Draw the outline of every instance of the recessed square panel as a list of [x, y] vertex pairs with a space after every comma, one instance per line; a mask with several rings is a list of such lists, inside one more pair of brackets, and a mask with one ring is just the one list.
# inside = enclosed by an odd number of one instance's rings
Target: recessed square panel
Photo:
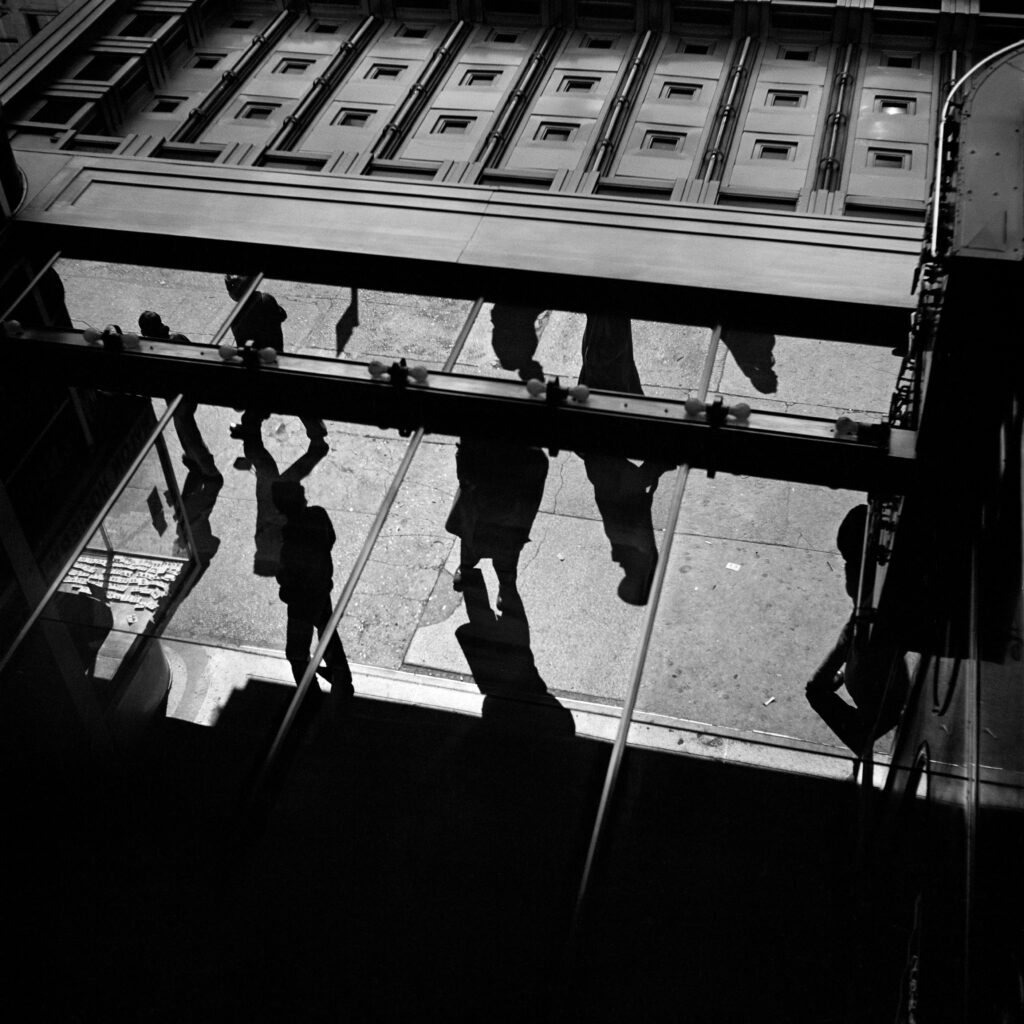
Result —
[[787, 45], [779, 48], [778, 55], [778, 59], [787, 61], [806, 62], [814, 62], [816, 55], [816, 48], [812, 47]]
[[593, 92], [601, 79], [595, 77], [573, 76], [566, 76], [563, 77], [558, 87], [558, 91], [563, 93], [580, 94], [585, 94]]
[[419, 26], [402, 24], [396, 31], [395, 35], [402, 38], [417, 39], [426, 38], [430, 30], [429, 26]]
[[797, 144], [793, 142], [774, 140], [756, 140], [754, 145], [753, 154], [754, 159], [780, 161], [791, 161], [795, 159]]
[[539, 126], [534, 137], [537, 141], [556, 143], [568, 143], [574, 139], [580, 126], [576, 123], [554, 122], [542, 122]]
[[916, 115], [916, 99], [911, 97], [900, 97], [877, 95], [874, 101], [873, 108], [875, 112], [892, 115]]
[[337, 23], [315, 19], [310, 24], [308, 31], [315, 34], [333, 35], [338, 32], [340, 25]]
[[583, 48], [604, 50], [609, 50], [613, 48], [615, 43], [615, 38], [608, 36], [588, 36], [583, 36], [582, 45]]
[[808, 95], [806, 91], [771, 89], [767, 91], [766, 105], [773, 108], [803, 108], [806, 104]]
[[468, 116], [457, 116], [443, 115], [437, 119], [432, 130], [432, 134], [465, 135], [476, 118]]
[[236, 116], [237, 119], [252, 120], [266, 120], [272, 117], [275, 112], [280, 109], [280, 105], [266, 102], [246, 102]]
[[489, 41], [500, 44], [513, 44], [518, 42], [519, 38], [519, 33], [515, 32], [503, 31], [494, 30], [491, 34]]
[[920, 60], [920, 54], [907, 51], [888, 51], [882, 53], [881, 65], [885, 67], [909, 69], [918, 68]]
[[311, 59], [299, 58], [284, 58], [273, 68], [273, 73], [278, 74], [299, 75], [303, 74], [312, 67], [315, 61]]
[[176, 111], [185, 101], [185, 97], [155, 96], [148, 107], [149, 112], [156, 113], [171, 113]]
[[666, 100], [674, 102], [684, 102], [695, 101], [700, 95], [702, 88], [701, 84], [681, 82], [665, 82], [661, 88], [660, 98]]
[[664, 153], [681, 152], [685, 138], [685, 134], [656, 131], [646, 131], [641, 148], [645, 150], [658, 151]]
[[908, 150], [868, 147], [868, 166], [873, 168], [889, 170], [908, 170], [911, 165], [911, 152]]
[[713, 53], [715, 44], [711, 41], [687, 41], [681, 43], [679, 47], [679, 52], [689, 55], [709, 55]]
[[465, 72], [460, 81], [460, 86], [471, 87], [487, 87], [495, 84], [502, 75], [502, 71], [495, 69], [473, 69]]
[[76, 80], [81, 80], [105, 82], [110, 81], [125, 65], [130, 59], [126, 56], [119, 56], [111, 54], [99, 54], [90, 58], [72, 77]]
[[342, 127], [352, 127], [361, 128], [366, 126], [376, 112], [376, 110], [344, 108], [335, 117], [333, 121], [334, 125]]
[[391, 64], [375, 64], [370, 67], [365, 77], [374, 80], [398, 80], [407, 69], [407, 65]]
[[215, 68], [219, 65], [226, 55], [225, 53], [203, 52], [196, 52], [186, 64], [187, 68], [202, 70], [210, 70]]

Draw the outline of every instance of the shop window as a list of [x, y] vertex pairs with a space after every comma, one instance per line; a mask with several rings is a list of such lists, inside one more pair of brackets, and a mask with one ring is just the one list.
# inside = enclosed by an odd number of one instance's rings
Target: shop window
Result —
[[200, 70], [210, 70], [216, 68], [226, 56], [226, 53], [196, 52], [185, 66], [189, 68]]
[[885, 149], [871, 147], [868, 151], [868, 167], [889, 170], [906, 170], [910, 168], [911, 162], [911, 153], [907, 150]]
[[911, 115], [916, 114], [916, 99], [907, 97], [875, 96], [874, 111], [892, 115]]
[[499, 70], [477, 70], [476, 69], [465, 72], [461, 80], [460, 85], [470, 87], [484, 87], [493, 85], [501, 76], [502, 72]]
[[778, 56], [780, 60], [804, 62], [811, 62], [815, 60], [816, 51], [814, 48], [804, 47], [782, 46], [779, 50]]
[[274, 69], [274, 73], [280, 74], [297, 75], [302, 75], [316, 62], [312, 59], [290, 58], [285, 58], [279, 62]]
[[376, 80], [398, 80], [406, 69], [407, 65], [387, 64], [373, 64], [367, 73], [366, 78]]
[[599, 79], [592, 77], [566, 76], [561, 79], [558, 91], [565, 93], [578, 94], [584, 94], [592, 92], [598, 84]]
[[103, 82], [109, 82], [124, 67], [129, 58], [110, 55], [97, 55], [90, 58], [82, 68], [72, 76], [76, 80], [83, 80]]
[[546, 142], [559, 143], [571, 142], [575, 137], [579, 129], [579, 124], [565, 123], [542, 122], [534, 136], [535, 140]]
[[376, 112], [375, 110], [355, 109], [346, 109], [341, 110], [334, 119], [333, 124], [337, 126], [362, 128], [366, 126]]
[[660, 98], [678, 102], [695, 101], [699, 96], [703, 86], [693, 83], [665, 82], [662, 87]]
[[153, 113], [172, 113], [178, 110], [185, 101], [185, 97], [156, 96], [149, 105], [148, 110]]
[[652, 131], [647, 131], [644, 137], [641, 149], [665, 153], [670, 152], [678, 152], [682, 150], [685, 138], [684, 134]]
[[767, 94], [767, 106], [774, 108], [801, 108], [806, 106], [808, 92], [800, 91], [770, 89]]
[[276, 104], [263, 102], [249, 102], [244, 104], [237, 115], [237, 119], [252, 120], [268, 120], [280, 108], [280, 104]]
[[426, 38], [430, 30], [428, 26], [413, 26], [402, 24], [395, 33], [397, 37], [413, 39], [421, 39]]
[[756, 140], [753, 153], [755, 159], [765, 160], [786, 161], [794, 161], [797, 146], [796, 142], [790, 142], [771, 140]]
[[461, 135], [466, 133], [471, 125], [476, 119], [472, 117], [455, 117], [446, 115], [438, 118], [433, 129], [433, 134], [438, 134]]
[[915, 53], [907, 52], [886, 52], [882, 54], [881, 66], [894, 68], [911, 69], [917, 68], [919, 64], [920, 55]]

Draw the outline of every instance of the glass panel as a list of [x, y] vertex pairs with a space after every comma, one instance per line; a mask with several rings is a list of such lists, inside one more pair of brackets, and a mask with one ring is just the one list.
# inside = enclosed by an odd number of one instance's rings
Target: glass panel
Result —
[[419, 363], [434, 371], [442, 367], [472, 307], [472, 301], [343, 287], [331, 287], [268, 279], [261, 284], [260, 290], [274, 296], [289, 317], [283, 326], [287, 352], [323, 356], [339, 355], [345, 359], [363, 361], [378, 359], [386, 363], [405, 357], [410, 365]]
[[455, 369], [459, 372], [510, 380], [558, 376], [564, 385], [583, 383], [594, 389], [645, 394], [658, 397], [684, 398], [699, 384], [710, 332], [706, 328], [631, 319], [626, 317], [579, 313], [498, 304], [484, 303]]

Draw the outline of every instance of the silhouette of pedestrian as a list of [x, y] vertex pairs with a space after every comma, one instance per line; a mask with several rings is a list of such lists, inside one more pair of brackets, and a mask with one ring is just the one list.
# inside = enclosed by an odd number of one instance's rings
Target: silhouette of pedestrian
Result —
[[[623, 568], [624, 576], [618, 587], [618, 595], [626, 604], [641, 605], [646, 604], [658, 558], [652, 518], [653, 497], [662, 474], [672, 468], [670, 464], [647, 460], [638, 466], [625, 457], [600, 453], [581, 453], [588, 478], [594, 488], [595, 499], [611, 549], [613, 560]], [[640, 377], [634, 359], [630, 319], [625, 317], [588, 313], [582, 344], [582, 363], [579, 382], [593, 388], [643, 395]]]
[[279, 565], [284, 519], [272, 497], [272, 490], [276, 481], [283, 480], [297, 482], [306, 478], [327, 453], [326, 445], [310, 440], [307, 450], [282, 473], [273, 457], [264, 445], [261, 436], [247, 438], [244, 443], [244, 454], [251, 464], [256, 478], [255, 496], [256, 502], [255, 546], [253, 564], [254, 574], [267, 577], [276, 575]]
[[492, 346], [502, 368], [516, 371], [523, 382], [532, 378], [544, 380], [544, 373], [542, 366], [535, 358], [539, 342], [535, 326], [536, 319], [544, 311], [538, 308], [513, 306], [496, 303], [491, 310], [492, 332]]
[[[182, 461], [188, 469], [211, 479], [221, 478], [220, 473], [204, 440], [195, 419], [199, 403], [190, 395], [184, 395], [173, 417], [174, 426], [183, 451]], [[172, 333], [158, 313], [148, 310], [139, 315], [138, 322], [142, 336], [188, 345], [191, 339], [180, 333]]]
[[[268, 347], [280, 354], [284, 349], [282, 324], [288, 315], [272, 295], [257, 290], [250, 297], [231, 325], [231, 330], [238, 348], [250, 347], [257, 351]], [[232, 438], [241, 439], [259, 436], [262, 424], [273, 411], [261, 405], [249, 407], [243, 412], [240, 423], [232, 425], [230, 431]], [[321, 419], [299, 416], [310, 440], [318, 440], [326, 444], [327, 428]], [[237, 302], [244, 294], [249, 282], [246, 276], [227, 274], [225, 278], [225, 287], [230, 297]]]
[[[333, 562], [330, 553], [337, 537], [327, 511], [319, 506], [308, 506], [303, 486], [295, 480], [279, 479], [272, 484], [271, 491], [273, 502], [285, 518], [277, 579], [280, 598], [287, 607], [286, 655], [297, 684], [308, 667], [314, 627], [321, 638], [332, 611]], [[333, 697], [351, 697], [354, 693], [351, 673], [340, 637], [335, 630], [329, 640], [324, 656], [326, 671], [318, 667], [316, 671], [331, 683]]]
[[[897, 724], [909, 689], [909, 680], [902, 654], [885, 622], [880, 619], [863, 651], [854, 651], [853, 644], [854, 615], [850, 616], [834, 646], [806, 686], [806, 695], [809, 703], [838, 737], [858, 756], [863, 753], [867, 744], [885, 734]], [[837, 546], [845, 561], [845, 587], [852, 601], [856, 604], [869, 506], [860, 504], [848, 512], [839, 528]], [[854, 705], [842, 699], [837, 692], [844, 685]]]
[[547, 457], [537, 448], [493, 443], [465, 437], [459, 443], [456, 460], [460, 491], [446, 521], [446, 529], [461, 539], [460, 565], [452, 581], [456, 592], [462, 589], [465, 574], [476, 567], [482, 558], [490, 558], [499, 581], [498, 608], [500, 609], [507, 593], [515, 590], [519, 556], [529, 537], [542, 498], [548, 467]]

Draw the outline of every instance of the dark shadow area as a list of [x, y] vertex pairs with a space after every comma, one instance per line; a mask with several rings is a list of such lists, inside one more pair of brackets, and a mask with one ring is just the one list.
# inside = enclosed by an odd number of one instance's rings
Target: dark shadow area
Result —
[[776, 335], [753, 331], [727, 328], [722, 331], [722, 340], [732, 355], [738, 367], [758, 391], [764, 394], [774, 394], [778, 388], [778, 379], [774, 369], [775, 361], [773, 352], [775, 345]]
[[356, 327], [359, 327], [358, 298], [358, 290], [354, 288], [351, 291], [351, 301], [335, 325], [336, 355], [341, 356]]
[[[293, 690], [249, 679], [210, 730], [162, 720], [136, 763], [87, 782], [3, 776], [14, 814], [7, 862], [22, 884], [11, 926], [25, 944], [16, 959], [34, 978], [47, 981], [32, 992], [41, 1019], [164, 1021], [199, 1020], [469, 1020], [697, 1020], [825, 1022], [843, 1020], [855, 818], [846, 785], [666, 754], [630, 751], [575, 963], [566, 960], [575, 897], [610, 747], [559, 729], [494, 727], [494, 721], [357, 698], [339, 715], [327, 703], [314, 713], [262, 829], [253, 834], [244, 816], [244, 791]], [[540, 704], [532, 721], [559, 712]]]

